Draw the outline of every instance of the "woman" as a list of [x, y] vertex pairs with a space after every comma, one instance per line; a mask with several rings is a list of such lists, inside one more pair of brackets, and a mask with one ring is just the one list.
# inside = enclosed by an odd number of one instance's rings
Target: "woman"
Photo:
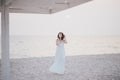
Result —
[[49, 70], [51, 71], [49, 72], [51, 72], [59, 74], [64, 74], [65, 66], [65, 56], [64, 43], [68, 43], [67, 42], [65, 38], [65, 35], [61, 32], [59, 32], [57, 36], [56, 45], [57, 45], [55, 57], [53, 65], [51, 66]]

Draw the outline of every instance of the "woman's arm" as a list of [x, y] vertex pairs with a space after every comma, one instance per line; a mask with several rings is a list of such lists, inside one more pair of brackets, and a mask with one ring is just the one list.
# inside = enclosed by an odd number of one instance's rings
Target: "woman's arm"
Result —
[[67, 41], [65, 37], [63, 41], [65, 42], [63, 43], [67, 43]]
[[57, 38], [56, 43], [57, 47], [59, 44], [59, 40]]

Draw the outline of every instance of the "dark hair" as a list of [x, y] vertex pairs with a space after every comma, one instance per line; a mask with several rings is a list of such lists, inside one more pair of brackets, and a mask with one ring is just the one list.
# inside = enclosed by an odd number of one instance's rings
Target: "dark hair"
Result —
[[59, 34], [62, 34], [61, 40], [63, 40], [65, 38], [65, 34], [64, 36], [63, 32], [59, 32], [57, 36], [58, 39], [60, 39]]

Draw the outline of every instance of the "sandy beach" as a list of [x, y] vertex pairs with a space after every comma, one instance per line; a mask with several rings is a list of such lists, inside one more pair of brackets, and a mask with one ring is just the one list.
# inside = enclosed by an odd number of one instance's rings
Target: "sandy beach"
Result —
[[[55, 41], [56, 37], [48, 37], [42, 36], [44, 37], [32, 36], [11, 36], [10, 39], [10, 59], [11, 65], [10, 63], [11, 73], [11, 80], [57, 80], [120, 80], [120, 36], [77, 36], [67, 37], [68, 42], [69, 43], [65, 45], [66, 53], [66, 67], [65, 74], [63, 75], [57, 75], [49, 72], [48, 68], [52, 65], [54, 57], [56, 47], [55, 45]], [[1, 80], [1, 70], [0, 72], [0, 80]], [[1, 69], [1, 65], [0, 63], [0, 67]]]
[[11, 80], [49, 80], [47, 79], [52, 80], [120, 80], [120, 54], [106, 54], [102, 55], [91, 55], [69, 56], [66, 57], [66, 67], [65, 74], [63, 75], [59, 75], [48, 72], [50, 71], [48, 70], [53, 61], [53, 57], [44, 57], [38, 58], [40, 57], [27, 58], [23, 58], [11, 59]]

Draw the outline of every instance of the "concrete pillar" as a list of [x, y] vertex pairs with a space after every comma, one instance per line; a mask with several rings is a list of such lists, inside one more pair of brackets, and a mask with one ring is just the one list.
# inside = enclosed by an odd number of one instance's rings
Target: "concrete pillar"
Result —
[[10, 67], [9, 52], [9, 8], [5, 5], [6, 1], [7, 0], [1, 0], [1, 9], [2, 7], [1, 14], [1, 54], [2, 52], [1, 56], [1, 60], [2, 70], [1, 68], [2, 74], [2, 80], [10, 80]]

